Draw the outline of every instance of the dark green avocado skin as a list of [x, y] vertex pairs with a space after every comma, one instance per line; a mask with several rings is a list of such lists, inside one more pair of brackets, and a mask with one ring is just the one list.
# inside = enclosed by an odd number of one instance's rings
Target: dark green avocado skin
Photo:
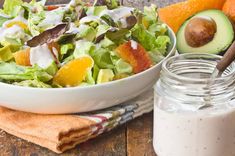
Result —
[[[234, 26], [227, 16], [221, 11], [219, 10], [207, 10], [198, 13], [190, 18], [183, 24], [182, 25], [177, 34], [177, 49], [179, 53], [205, 53], [223, 55], [228, 48], [230, 46], [234, 39]], [[217, 31], [212, 41], [200, 47], [196, 48], [192, 47], [188, 45], [185, 39], [185, 29], [190, 19], [194, 18], [195, 17], [209, 17], [213, 19], [216, 23], [217, 27]]]

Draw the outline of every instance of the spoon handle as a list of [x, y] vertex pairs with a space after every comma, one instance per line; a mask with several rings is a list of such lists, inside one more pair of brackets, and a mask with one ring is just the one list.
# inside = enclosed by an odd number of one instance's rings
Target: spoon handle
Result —
[[216, 67], [219, 71], [221, 73], [223, 73], [228, 66], [235, 60], [235, 40], [233, 43], [226, 52], [222, 59], [219, 61]]

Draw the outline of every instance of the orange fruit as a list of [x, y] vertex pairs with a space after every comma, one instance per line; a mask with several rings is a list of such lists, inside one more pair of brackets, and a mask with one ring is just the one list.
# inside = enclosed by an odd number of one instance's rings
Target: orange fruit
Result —
[[234, 23], [235, 21], [235, 0], [226, 0], [226, 1], [223, 7], [223, 11], [229, 18], [230, 16], [230, 18]]
[[164, 8], [160, 8], [158, 12], [159, 12], [159, 15], [160, 19], [171, 27], [175, 33], [177, 32], [180, 27], [188, 18], [201, 11], [202, 11], [210, 9], [222, 9], [223, 5], [226, 0], [189, 0], [187, 1], [178, 3], [168, 6]]
[[13, 55], [15, 59], [16, 64], [26, 66], [31, 66], [30, 61], [30, 48], [26, 48], [28, 49], [21, 50], [17, 52], [16, 51]]
[[132, 43], [130, 43], [134, 41], [129, 41], [125, 43], [116, 48], [116, 52], [120, 55], [121, 58], [130, 64], [133, 68], [134, 73], [138, 73], [143, 71], [151, 67], [152, 63], [152, 62], [147, 52], [141, 45], [137, 43], [137, 45], [134, 49], [132, 46]]
[[85, 78], [88, 71], [89, 70], [93, 67], [94, 62], [92, 58], [89, 56], [84, 56], [79, 58], [78, 58], [71, 61], [66, 64], [60, 68], [54, 77], [53, 80], [54, 83], [65, 87], [68, 86], [76, 86], [80, 84]]
[[16, 25], [22, 28], [23, 29], [27, 30], [28, 28], [27, 24], [24, 23], [20, 21], [13, 21], [7, 24], [6, 25], [7, 28], [9, 28], [15, 25]]

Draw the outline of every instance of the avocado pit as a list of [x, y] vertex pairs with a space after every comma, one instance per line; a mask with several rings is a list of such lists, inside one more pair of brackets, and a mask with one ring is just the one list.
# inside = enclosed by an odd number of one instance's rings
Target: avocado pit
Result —
[[185, 33], [184, 33], [187, 44], [192, 47], [200, 47], [205, 45], [211, 41], [212, 41], [217, 31], [217, 27], [216, 23], [212, 18], [208, 17], [194, 17], [196, 18], [192, 18], [188, 23], [185, 29]]

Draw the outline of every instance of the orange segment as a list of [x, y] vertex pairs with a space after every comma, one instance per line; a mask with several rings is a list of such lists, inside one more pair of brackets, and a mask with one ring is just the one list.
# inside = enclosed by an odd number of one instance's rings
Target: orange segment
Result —
[[61, 67], [54, 77], [53, 82], [62, 86], [76, 86], [80, 84], [85, 78], [88, 70], [92, 68], [94, 63], [92, 58], [88, 56], [84, 56], [73, 60]]
[[26, 66], [31, 66], [30, 61], [30, 48], [29, 48], [22, 50], [15, 53], [13, 55], [15, 59], [16, 64]]
[[172, 28], [174, 32], [177, 32], [180, 27], [188, 18], [201, 11], [211, 9], [222, 9], [223, 5], [226, 0], [189, 0], [187, 1], [178, 3], [168, 6], [164, 8], [160, 8], [158, 12], [159, 12], [159, 16], [161, 20], [167, 24]]
[[6, 25], [7, 28], [9, 28], [15, 25], [16, 25], [22, 28], [23, 29], [27, 30], [28, 28], [28, 26], [24, 23], [20, 21], [13, 21], [7, 24]]
[[223, 7], [223, 11], [229, 18], [230, 16], [230, 18], [234, 23], [235, 21], [235, 0], [227, 0], [224, 5]]
[[136, 43], [137, 45], [137, 46], [133, 48], [132, 45], [134, 41], [130, 41], [123, 44], [116, 48], [116, 52], [120, 55], [121, 58], [129, 63], [133, 67], [134, 73], [138, 73], [143, 71], [151, 67], [152, 63], [152, 62], [147, 52], [140, 44]]

